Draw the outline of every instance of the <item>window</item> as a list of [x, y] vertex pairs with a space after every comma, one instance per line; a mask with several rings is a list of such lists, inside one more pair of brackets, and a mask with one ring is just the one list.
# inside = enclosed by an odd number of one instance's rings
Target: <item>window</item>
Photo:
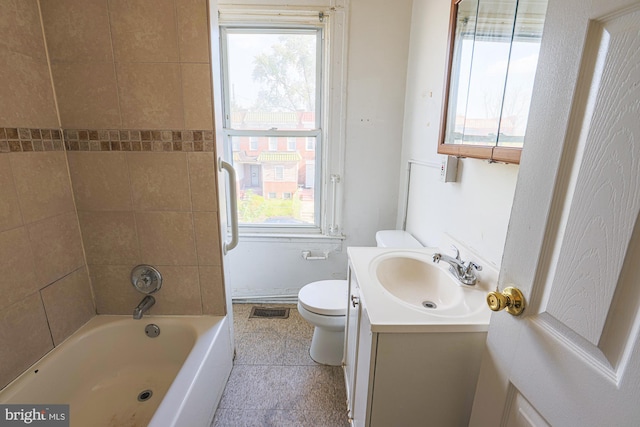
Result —
[[307, 137], [306, 139], [305, 150], [310, 151], [314, 151], [315, 149], [315, 138], [311, 137]]
[[[249, 147], [251, 151], [257, 151], [258, 149], [258, 137], [254, 136], [250, 136], [252, 137], [249, 137]], [[235, 152], [235, 149], [234, 150]]]
[[[320, 201], [321, 192], [308, 184], [317, 177], [309, 178], [309, 172], [321, 171], [321, 154], [319, 141], [323, 138], [324, 81], [322, 77], [325, 42], [323, 38], [324, 24], [316, 17], [317, 24], [289, 24], [280, 26], [240, 25], [221, 25], [221, 34], [224, 104], [224, 131], [227, 147], [232, 149], [234, 167], [238, 173], [238, 193], [238, 212], [240, 226], [253, 229], [277, 227], [297, 229], [303, 227], [321, 230]], [[234, 143], [236, 139], [249, 137], [249, 152], [240, 151]], [[305, 138], [306, 146], [304, 151], [297, 151], [297, 138]], [[289, 195], [274, 201], [279, 194]], [[259, 139], [268, 143], [258, 144]], [[313, 141], [310, 149], [309, 140]]]
[[278, 149], [278, 138], [274, 137], [269, 137], [268, 144], [268, 150], [271, 151], [277, 151]]
[[284, 180], [284, 167], [282, 166], [276, 166], [274, 167], [275, 175], [274, 173], [276, 182], [277, 181], [280, 181]]

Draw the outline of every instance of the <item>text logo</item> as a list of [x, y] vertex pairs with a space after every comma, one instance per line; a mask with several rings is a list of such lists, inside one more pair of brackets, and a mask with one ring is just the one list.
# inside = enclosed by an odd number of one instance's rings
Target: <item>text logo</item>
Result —
[[41, 427], [69, 427], [69, 405], [43, 405], [21, 404], [7, 404], [5, 405], [0, 405], [0, 427], [34, 426]]

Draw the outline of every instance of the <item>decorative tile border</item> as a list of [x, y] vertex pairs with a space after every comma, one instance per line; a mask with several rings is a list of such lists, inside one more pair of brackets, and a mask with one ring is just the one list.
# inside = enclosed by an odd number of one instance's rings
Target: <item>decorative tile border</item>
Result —
[[28, 152], [41, 151], [75, 151], [123, 151], [168, 152], [179, 151], [214, 152], [214, 142], [213, 131], [209, 130], [106, 130], [66, 129], [62, 131], [57, 129], [4, 128], [0, 128], [0, 153]]
[[60, 129], [41, 129], [19, 128], [0, 128], [0, 153], [21, 152], [48, 151], [63, 151], [64, 147]]
[[72, 151], [153, 151], [157, 152], [186, 151], [214, 151], [214, 144], [213, 131], [209, 130], [78, 130], [66, 129], [64, 133], [65, 145], [67, 150]]

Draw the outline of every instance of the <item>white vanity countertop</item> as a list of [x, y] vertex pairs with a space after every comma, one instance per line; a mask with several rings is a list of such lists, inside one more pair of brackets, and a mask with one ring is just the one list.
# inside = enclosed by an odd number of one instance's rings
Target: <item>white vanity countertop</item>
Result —
[[[428, 332], [475, 332], [488, 330], [491, 312], [486, 303], [480, 308], [467, 315], [457, 316], [451, 316], [439, 315], [435, 312], [405, 304], [392, 295], [381, 285], [377, 279], [372, 263], [378, 257], [395, 253], [401, 256], [405, 254], [427, 260], [431, 260], [433, 254], [441, 250], [434, 248], [409, 249], [411, 250], [371, 247], [348, 247], [348, 253], [351, 273], [356, 279], [360, 288], [360, 297], [364, 302], [373, 332], [413, 333]], [[462, 252], [462, 259], [469, 259], [483, 266], [483, 271], [476, 273], [480, 281], [474, 286], [468, 286], [460, 284], [451, 284], [463, 287], [464, 292], [480, 292], [484, 294], [496, 288], [498, 272], [495, 267], [482, 262], [471, 254]], [[445, 261], [435, 265], [450, 274], [448, 270], [449, 265]]]

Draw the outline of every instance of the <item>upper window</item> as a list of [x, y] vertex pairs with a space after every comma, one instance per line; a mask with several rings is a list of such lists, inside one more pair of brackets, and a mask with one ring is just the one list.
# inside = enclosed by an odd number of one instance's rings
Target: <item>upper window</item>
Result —
[[[240, 225], [247, 227], [284, 227], [294, 228], [307, 227], [320, 228], [320, 192], [307, 184], [317, 179], [308, 175], [320, 170], [321, 153], [317, 144], [322, 140], [322, 70], [323, 48], [322, 27], [306, 26], [257, 27], [245, 26], [222, 26], [221, 30], [222, 42], [225, 132], [227, 146], [233, 153], [233, 162], [238, 175], [238, 212]], [[234, 140], [248, 138], [250, 142], [250, 152], [238, 150]], [[307, 141], [304, 151], [298, 151], [296, 145], [297, 137]], [[292, 194], [286, 201], [274, 198], [272, 194]], [[257, 144], [258, 139], [267, 143]], [[316, 166], [308, 167], [310, 161]], [[308, 141], [313, 141], [311, 150]]]
[[[249, 137], [250, 150], [253, 151], [257, 151], [258, 149], [258, 137], [254, 136], [250, 136], [252, 137]], [[235, 152], [235, 149], [234, 150]]]
[[305, 148], [307, 151], [311, 151], [315, 150], [315, 138], [307, 137], [306, 140]]
[[278, 147], [278, 138], [276, 137], [269, 137], [268, 144], [268, 150], [271, 151], [277, 151]]

